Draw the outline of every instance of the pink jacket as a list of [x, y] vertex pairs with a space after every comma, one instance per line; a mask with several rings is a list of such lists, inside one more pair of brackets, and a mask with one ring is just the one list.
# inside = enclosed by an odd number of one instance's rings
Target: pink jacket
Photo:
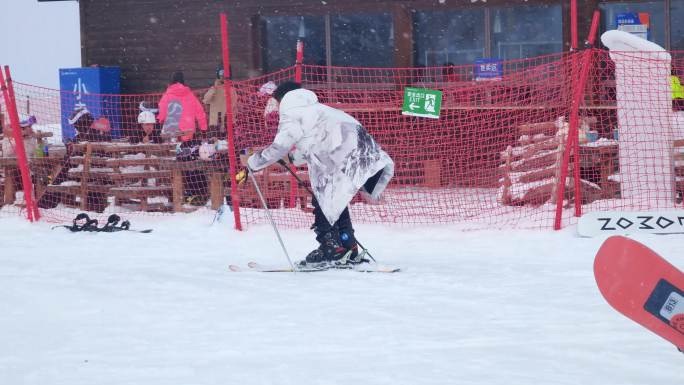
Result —
[[207, 131], [207, 121], [205, 112], [198, 98], [194, 95], [189, 87], [179, 83], [174, 83], [167, 88], [159, 103], [159, 111], [158, 120], [162, 125], [167, 118], [170, 103], [178, 103], [182, 106], [182, 110], [178, 125], [180, 130], [188, 133], [180, 138], [183, 142], [192, 139], [195, 131], [195, 121], [199, 121], [199, 126], [202, 131]]

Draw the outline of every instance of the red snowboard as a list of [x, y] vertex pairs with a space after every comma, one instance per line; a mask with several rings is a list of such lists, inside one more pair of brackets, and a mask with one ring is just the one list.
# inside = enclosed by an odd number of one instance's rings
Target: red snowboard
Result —
[[669, 341], [680, 349], [684, 351], [684, 274], [653, 251], [638, 242], [622, 236], [612, 236], [605, 241], [595, 257], [594, 266], [595, 278], [601, 293], [611, 306], [629, 318]]

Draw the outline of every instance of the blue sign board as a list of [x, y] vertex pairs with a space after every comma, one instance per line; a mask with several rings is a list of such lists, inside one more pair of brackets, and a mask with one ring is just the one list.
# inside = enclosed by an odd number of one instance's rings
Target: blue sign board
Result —
[[626, 12], [628, 13], [621, 13], [617, 14], [615, 19], [616, 29], [627, 32], [647, 40], [650, 40], [650, 18], [648, 13]]
[[637, 13], [631, 12], [627, 12], [629, 13], [620, 13], [616, 15], [616, 28], [624, 24], [641, 24]]
[[116, 67], [88, 67], [83, 68], [59, 69], [60, 85], [61, 122], [63, 139], [65, 143], [73, 139], [76, 134], [74, 127], [69, 123], [69, 119], [76, 110], [86, 108], [95, 120], [101, 117], [105, 117], [110, 121], [112, 138], [120, 137], [121, 120], [120, 105], [120, 69]]
[[503, 76], [503, 65], [501, 59], [491, 58], [486, 58], [482, 59], [476, 59], [474, 67], [474, 76], [475, 80], [479, 81], [484, 80], [501, 80]]

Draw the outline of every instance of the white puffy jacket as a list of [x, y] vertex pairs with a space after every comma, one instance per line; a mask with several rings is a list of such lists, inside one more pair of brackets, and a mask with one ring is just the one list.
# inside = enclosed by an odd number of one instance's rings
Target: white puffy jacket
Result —
[[382, 174], [373, 190], [368, 192], [373, 199], [378, 199], [393, 176], [394, 163], [387, 153], [383, 151], [357, 120], [344, 112], [320, 103], [314, 92], [304, 89], [289, 91], [283, 98], [279, 107], [280, 117], [278, 131], [272, 144], [251, 156], [248, 161], [249, 168], [256, 171], [273, 164], [293, 150], [293, 160], [296, 166], [307, 164], [312, 189], [323, 213], [331, 224], [335, 222], [357, 192], [369, 178], [382, 170]]

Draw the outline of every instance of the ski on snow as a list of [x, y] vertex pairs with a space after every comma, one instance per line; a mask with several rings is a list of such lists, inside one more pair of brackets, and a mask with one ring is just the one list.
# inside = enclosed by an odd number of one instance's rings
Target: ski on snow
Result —
[[[375, 273], [395, 273], [400, 271], [400, 268], [373, 264], [366, 264], [354, 265], [347, 267], [330, 267], [306, 268], [308, 267], [297, 268], [293, 271], [292, 267], [274, 266], [263, 265], [252, 261], [247, 264], [251, 271], [266, 272], [276, 273], [279, 272], [288, 272], [286, 273], [299, 272], [305, 273], [314, 272], [319, 272], [331, 270], [349, 270], [358, 272]], [[230, 265], [229, 269], [234, 272], [243, 271], [238, 265]]]

